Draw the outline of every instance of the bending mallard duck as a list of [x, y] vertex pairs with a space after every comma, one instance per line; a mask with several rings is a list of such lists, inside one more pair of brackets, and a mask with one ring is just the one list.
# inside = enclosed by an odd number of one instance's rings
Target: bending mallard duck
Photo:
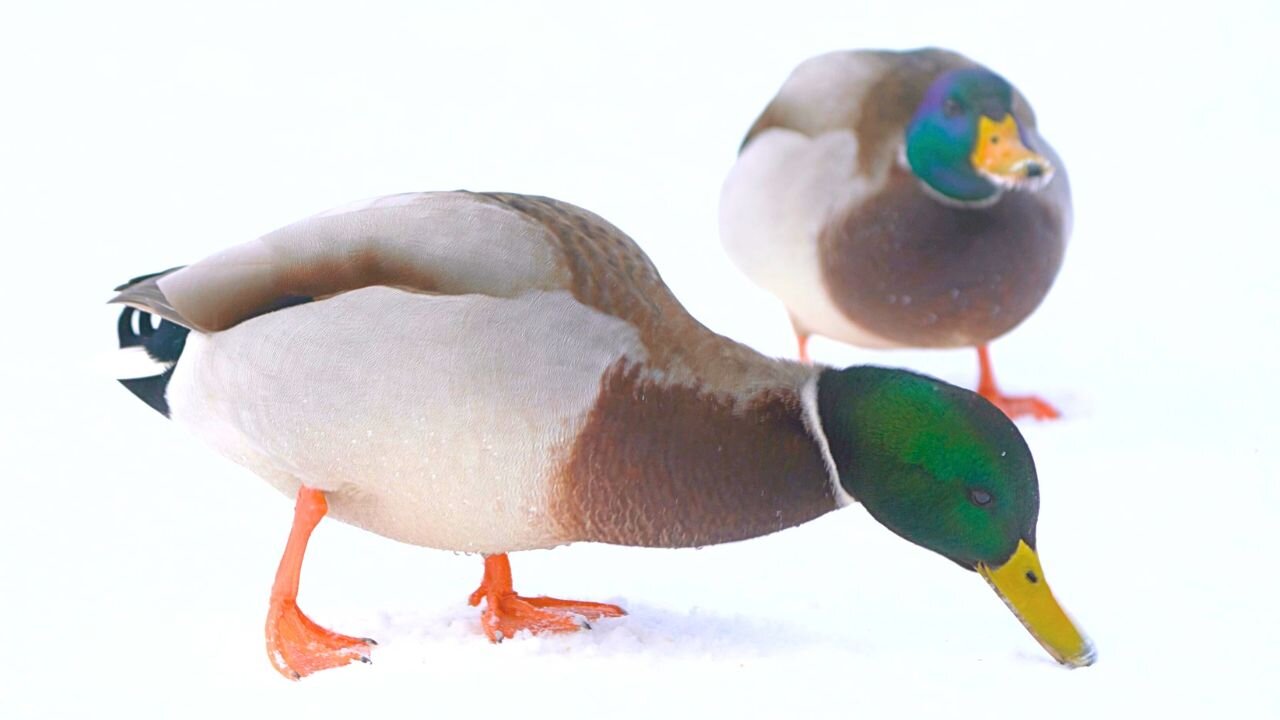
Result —
[[985, 576], [1055, 659], [1072, 667], [1091, 663], [1094, 651], [1053, 600], [1035, 554], [1038, 495], [1035, 468], [1026, 444], [1006, 416], [974, 394], [910, 372], [869, 367], [836, 370], [771, 359], [707, 330], [682, 308], [641, 250], [623, 233], [591, 213], [555, 200], [520, 195], [453, 192], [388, 197], [319, 215], [183, 268], [136, 279], [118, 290], [120, 346], [154, 364], [153, 372], [122, 381], [137, 396], [296, 500], [294, 523], [272, 591], [266, 630], [269, 658], [289, 678], [369, 658], [373, 641], [330, 632], [303, 615], [296, 602], [301, 564], [310, 532], [326, 514], [400, 542], [484, 555], [485, 576], [470, 602], [484, 605], [482, 628], [495, 641], [522, 631], [575, 631], [592, 619], [624, 614], [619, 606], [516, 595], [506, 553], [584, 541], [655, 547], [689, 547], [747, 539], [791, 527], [857, 501], [894, 532]]

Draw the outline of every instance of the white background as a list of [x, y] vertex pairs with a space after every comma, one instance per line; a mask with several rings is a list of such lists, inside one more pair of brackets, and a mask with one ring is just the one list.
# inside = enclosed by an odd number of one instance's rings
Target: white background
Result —
[[[533, 8], [534, 3], [6, 4], [0, 14], [0, 606], [0, 717], [479, 717], [682, 716], [957, 717], [1178, 716], [1275, 717], [1280, 711], [1277, 683], [1277, 339], [1278, 5], [1274, 3], [787, 2], [583, 4]], [[135, 275], [181, 264], [331, 206], [373, 195], [428, 189], [512, 190], [551, 195], [593, 209], [636, 237], [692, 312], [714, 329], [781, 356], [794, 351], [782, 308], [736, 273], [718, 248], [716, 197], [743, 133], [795, 63], [827, 49], [931, 45], [957, 48], [1003, 73], [1026, 93], [1073, 177], [1076, 229], [1059, 282], [1039, 312], [993, 349], [1006, 389], [1040, 392], [1065, 410], [1062, 423], [1022, 425], [1041, 469], [1041, 558], [1059, 597], [1099, 645], [1098, 665], [1071, 673], [1053, 665], [977, 577], [895, 538], [855, 507], [769, 538], [693, 552], [581, 546], [513, 556], [518, 590], [621, 602], [632, 614], [571, 637], [530, 638], [489, 646], [464, 600], [480, 577], [479, 559], [405, 546], [332, 522], [321, 524], [309, 551], [301, 604], [321, 624], [382, 640], [373, 662], [287, 683], [268, 668], [260, 635], [270, 583], [291, 518], [291, 502], [182, 433], [93, 369], [95, 356], [114, 345], [110, 287]], [[818, 361], [909, 365], [971, 387], [975, 374], [972, 352], [876, 353], [815, 341]]]

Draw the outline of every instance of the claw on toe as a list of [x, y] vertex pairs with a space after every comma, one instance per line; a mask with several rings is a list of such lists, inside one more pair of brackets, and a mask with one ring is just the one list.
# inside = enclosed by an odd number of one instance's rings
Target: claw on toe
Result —
[[371, 663], [370, 652], [376, 643], [372, 640], [347, 636], [327, 630], [310, 620], [291, 600], [272, 601], [266, 625], [266, 645], [269, 658], [274, 668], [286, 678], [296, 680], [318, 671], [341, 666], [356, 662]]

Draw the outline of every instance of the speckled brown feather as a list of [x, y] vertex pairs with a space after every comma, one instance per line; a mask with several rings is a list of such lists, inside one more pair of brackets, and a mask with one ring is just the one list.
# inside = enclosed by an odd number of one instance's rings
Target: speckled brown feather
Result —
[[567, 287], [580, 302], [635, 326], [649, 355], [645, 365], [652, 371], [661, 372], [668, 382], [693, 385], [707, 392], [725, 392], [745, 397], [758, 390], [779, 385], [796, 386], [808, 373], [794, 364], [769, 361], [752, 350], [707, 329], [686, 311], [662, 280], [655, 266], [631, 238], [599, 216], [567, 203], [544, 197], [498, 193], [479, 194], [527, 215], [546, 226], [549, 240], [558, 247], [571, 276]]

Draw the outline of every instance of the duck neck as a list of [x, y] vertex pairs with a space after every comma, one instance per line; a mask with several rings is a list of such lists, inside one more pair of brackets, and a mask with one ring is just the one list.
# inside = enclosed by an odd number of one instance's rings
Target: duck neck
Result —
[[980, 205], [993, 203], [999, 198], [1000, 188], [976, 171], [970, 157], [974, 139], [968, 133], [957, 136], [938, 124], [922, 121], [918, 117], [906, 130], [901, 158], [903, 165], [916, 176], [926, 191], [946, 202], [961, 205]]

